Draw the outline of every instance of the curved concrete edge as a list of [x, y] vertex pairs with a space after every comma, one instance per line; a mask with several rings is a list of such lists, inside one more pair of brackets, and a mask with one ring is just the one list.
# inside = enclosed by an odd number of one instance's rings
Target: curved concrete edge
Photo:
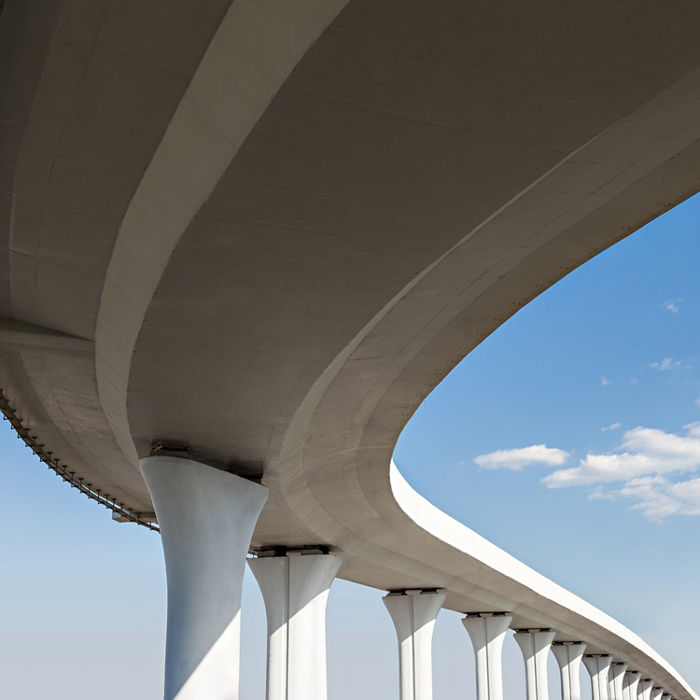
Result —
[[[584, 638], [599, 650], [607, 650], [673, 688], [675, 696], [697, 699], [697, 695], [673, 667], [631, 631], [601, 611], [541, 575], [437, 509], [409, 487], [393, 465], [390, 471], [373, 457], [391, 450], [380, 429], [367, 438], [360, 433], [368, 423], [385, 426], [376, 406], [388, 391], [380, 385], [371, 397], [360, 392], [355, 405], [348, 401], [352, 381], [341, 372], [357, 358], [356, 351], [371, 333], [380, 334], [382, 324], [396, 306], [410, 300], [413, 291], [469, 240], [470, 234], [398, 293], [351, 341], [320, 376], [299, 407], [283, 437], [279, 458], [269, 465], [264, 480], [276, 495], [275, 507], [296, 517], [315, 539], [332, 543], [344, 557], [348, 579], [381, 588], [380, 576], [393, 580], [413, 577], [417, 586], [438, 585], [454, 598], [482, 599], [478, 584], [455, 574], [461, 559], [492, 570], [516, 594], [513, 613], [558, 629], [564, 639]], [[667, 115], [680, 115], [671, 138], [656, 141], [654, 154], [615, 174], [587, 205], [574, 213], [566, 196], [561, 199], [562, 217], [544, 227], [532, 246], [550, 242], [555, 249], [541, 269], [550, 270], [546, 285], [526, 290], [528, 300], [575, 267], [693, 193], [685, 189], [630, 219], [628, 197], [648, 197], [647, 179], [654, 180], [682, 165], [680, 154], [698, 145], [696, 121], [688, 117], [700, 108], [694, 88], [700, 79], [700, 71], [695, 71], [584, 146], [561, 166], [582, 166], [581, 191], [588, 192], [585, 164], [616, 161], [614, 145], [636, 143], [643, 135], [668, 126]], [[580, 217], [587, 217], [605, 202], [612, 201], [630, 223], [610, 230], [594, 241], [581, 241], [571, 254], [563, 255], [552, 227], [574, 235]], [[556, 167], [478, 228], [482, 231], [515, 224], [530, 195], [543, 188], [550, 199], [557, 190], [548, 187], [547, 179], [556, 173]], [[334, 390], [342, 398], [343, 414], [354, 418], [344, 424], [347, 461], [337, 457], [341, 450], [319, 437], [330, 434], [327, 424], [338, 420], [339, 410], [329, 397]], [[388, 525], [399, 529], [403, 542], [426, 546], [431, 538], [438, 553], [418, 559], [397, 548], [383, 533]], [[255, 534], [262, 542], [275, 533], [276, 518], [271, 518], [269, 527], [264, 521]], [[385, 400], [384, 410], [395, 411], [405, 397], [399, 393]], [[327, 489], [342, 485], [347, 492], [330, 499]], [[515, 304], [508, 314], [498, 317], [499, 325], [523, 304]], [[423, 338], [415, 356], [426, 350], [427, 342]], [[454, 367], [456, 360], [450, 355], [444, 366]], [[556, 260], [562, 261], [558, 272], [550, 269]], [[389, 381], [400, 386], [402, 377], [393, 376]], [[505, 605], [509, 596], [493, 593]], [[352, 410], [360, 406], [364, 422]], [[368, 569], [382, 572], [369, 577]], [[452, 556], [454, 566], [444, 566]], [[506, 610], [506, 606], [481, 609]], [[403, 317], [412, 317], [409, 306]], [[413, 355], [406, 353], [407, 366]], [[414, 377], [419, 370], [409, 367]], [[319, 416], [330, 416], [325, 423]]]
[[411, 487], [392, 460], [390, 467], [390, 482], [392, 492], [398, 506], [413, 523], [449, 546], [473, 558], [506, 577], [517, 581], [537, 595], [547, 599], [553, 603], [591, 621], [596, 625], [607, 630], [624, 642], [635, 647], [682, 684], [689, 696], [697, 700], [697, 696], [690, 686], [668, 662], [637, 635], [616, 620], [584, 600], [540, 574], [433, 505]]
[[179, 105], [172, 120], [129, 205], [113, 249], [102, 292], [95, 333], [95, 358], [97, 385], [102, 408], [116, 440], [125, 456], [136, 467], [138, 459], [129, 428], [127, 412], [127, 388], [133, 351], [147, 311], [174, 248], [270, 102], [307, 50], [346, 4], [348, 0], [305, 0], [291, 4], [256, 0], [238, 0], [231, 4]]

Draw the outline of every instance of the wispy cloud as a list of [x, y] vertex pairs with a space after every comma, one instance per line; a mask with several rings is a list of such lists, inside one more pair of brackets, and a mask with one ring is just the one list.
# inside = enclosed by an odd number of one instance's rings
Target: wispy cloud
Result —
[[519, 470], [526, 466], [533, 465], [541, 465], [553, 467], [563, 465], [570, 454], [562, 449], [548, 447], [543, 444], [525, 447], [501, 450], [478, 456], [473, 461], [480, 467], [486, 469], [498, 469]]
[[679, 310], [679, 305], [683, 302], [683, 298], [677, 298], [675, 299], [669, 299], [663, 302], [661, 306], [664, 310], [674, 314], [678, 314]]
[[588, 500], [615, 500], [615, 495], [609, 491], [605, 491], [600, 485], [594, 489], [588, 494]]
[[657, 429], [640, 427], [625, 432], [623, 442], [617, 452], [599, 454], [589, 453], [580, 461], [578, 466], [555, 471], [543, 479], [543, 483], [550, 488], [599, 484], [620, 481], [628, 481], [638, 477], [692, 471], [700, 468], [700, 423], [691, 423], [685, 427], [686, 435], [678, 435]]
[[637, 501], [632, 507], [640, 511], [647, 519], [658, 522], [671, 515], [685, 515], [696, 516], [700, 515], [700, 477], [674, 483], [661, 476], [650, 476], [637, 478], [629, 481], [613, 495], [633, 499]]
[[601, 385], [605, 387], [611, 385], [613, 382], [607, 378], [606, 377], [602, 377], [601, 381]]
[[653, 362], [648, 365], [652, 368], [657, 369], [660, 371], [667, 371], [681, 368], [683, 365], [681, 361], [668, 357], [666, 357], [660, 362]]
[[[572, 467], [564, 466], [571, 454], [565, 450], [540, 444], [526, 447], [500, 450], [476, 457], [474, 461], [480, 468], [493, 469], [520, 470], [529, 465], [540, 465], [554, 469], [540, 481], [550, 489], [576, 486], [591, 487], [587, 497], [594, 501], [609, 500], [630, 501], [632, 509], [638, 511], [647, 519], [658, 523], [673, 515], [700, 516], [700, 476], [691, 473], [700, 471], [700, 421], [687, 424], [677, 433], [641, 426], [625, 431], [619, 447], [612, 451], [600, 453], [589, 452]], [[621, 428], [620, 421], [601, 428], [603, 432]]]

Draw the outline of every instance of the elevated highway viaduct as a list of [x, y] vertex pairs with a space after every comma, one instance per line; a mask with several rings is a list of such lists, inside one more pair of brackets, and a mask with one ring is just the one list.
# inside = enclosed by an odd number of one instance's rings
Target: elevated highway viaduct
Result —
[[403, 700], [430, 698], [430, 628], [440, 606], [463, 612], [476, 649], [480, 700], [500, 700], [499, 644], [508, 626], [516, 629], [525, 656], [530, 700], [545, 700], [542, 665], [552, 643], [562, 667], [565, 700], [577, 699], [577, 670], [582, 656], [592, 676], [595, 700], [696, 700], [697, 696], [671, 665], [631, 631], [438, 511], [410, 489], [391, 465], [393, 446], [410, 415], [453, 366], [522, 306], [577, 266], [700, 189], [700, 5], [693, 0], [553, 2], [399, 0], [6, 0], [0, 21], [0, 376], [3, 411], [46, 463], [118, 517], [161, 528], [169, 585], [166, 698], [236, 698], [240, 581], [247, 551], [259, 555], [252, 564], [266, 599], [270, 629], [269, 698], [319, 700], [325, 697], [324, 598], [334, 575], [391, 592], [386, 600], [400, 638]]

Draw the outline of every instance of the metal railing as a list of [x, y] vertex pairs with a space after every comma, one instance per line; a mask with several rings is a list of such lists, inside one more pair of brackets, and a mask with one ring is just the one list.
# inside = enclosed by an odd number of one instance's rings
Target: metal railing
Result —
[[61, 478], [82, 493], [114, 513], [121, 519], [132, 522], [159, 533], [159, 526], [143, 519], [140, 514], [132, 511], [117, 501], [107, 493], [103, 493], [101, 489], [93, 488], [92, 484], [85, 482], [83, 478], [75, 475], [68, 465], [61, 464], [59, 458], [54, 458], [52, 452], [44, 449], [44, 445], [38, 442], [37, 436], [31, 434], [30, 429], [25, 426], [10, 403], [3, 391], [0, 388], [0, 411], [21, 439], [44, 464]]

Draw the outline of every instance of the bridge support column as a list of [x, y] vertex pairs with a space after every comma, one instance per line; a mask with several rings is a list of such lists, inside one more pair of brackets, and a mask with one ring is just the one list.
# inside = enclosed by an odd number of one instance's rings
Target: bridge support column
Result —
[[475, 654], [476, 666], [477, 700], [503, 700], [502, 648], [506, 634], [512, 620], [511, 616], [505, 613], [476, 613], [467, 615], [462, 621], [470, 637]]
[[154, 505], [161, 533], [168, 589], [164, 700], [238, 700], [241, 590], [246, 558], [254, 528], [268, 493], [267, 488], [251, 481], [188, 459], [168, 457], [150, 457], [141, 460], [141, 469]]
[[610, 667], [609, 672], [609, 700], [623, 700], [623, 682], [624, 676], [627, 670], [627, 664], [620, 662], [613, 662]]
[[560, 668], [561, 676], [562, 700], [581, 700], [580, 670], [582, 658], [586, 648], [586, 644], [582, 642], [553, 642], [552, 651]]
[[330, 587], [342, 563], [340, 558], [332, 554], [305, 554], [300, 551], [290, 551], [281, 556], [261, 556], [248, 562], [261, 590], [266, 608], [268, 639], [267, 672], [267, 700], [325, 700], [327, 695], [326, 634], [326, 609]]
[[514, 637], [523, 654], [526, 670], [527, 700], [549, 700], [547, 665], [547, 659], [555, 633], [546, 629], [529, 629], [517, 631]]
[[651, 700], [661, 700], [661, 698], [663, 694], [663, 689], [659, 687], [652, 687], [651, 696]]
[[591, 677], [592, 689], [592, 696], [593, 700], [611, 700], [609, 697], [609, 672], [612, 659], [610, 655], [593, 654], [584, 656], [583, 662]]
[[638, 688], [638, 700], [651, 700], [651, 697], [653, 685], [653, 681], [650, 679], [644, 679], [639, 681]]
[[672, 696], [668, 693], [663, 693], [662, 698], [662, 700], [671, 700]]
[[432, 640], [435, 621], [445, 599], [445, 595], [438, 592], [415, 589], [390, 593], [382, 599], [394, 623], [399, 643], [400, 691], [400, 700], [432, 700], [433, 695], [432, 676]]
[[634, 671], [629, 671], [624, 674], [622, 692], [623, 700], [638, 700], [638, 688], [641, 677], [641, 673]]

